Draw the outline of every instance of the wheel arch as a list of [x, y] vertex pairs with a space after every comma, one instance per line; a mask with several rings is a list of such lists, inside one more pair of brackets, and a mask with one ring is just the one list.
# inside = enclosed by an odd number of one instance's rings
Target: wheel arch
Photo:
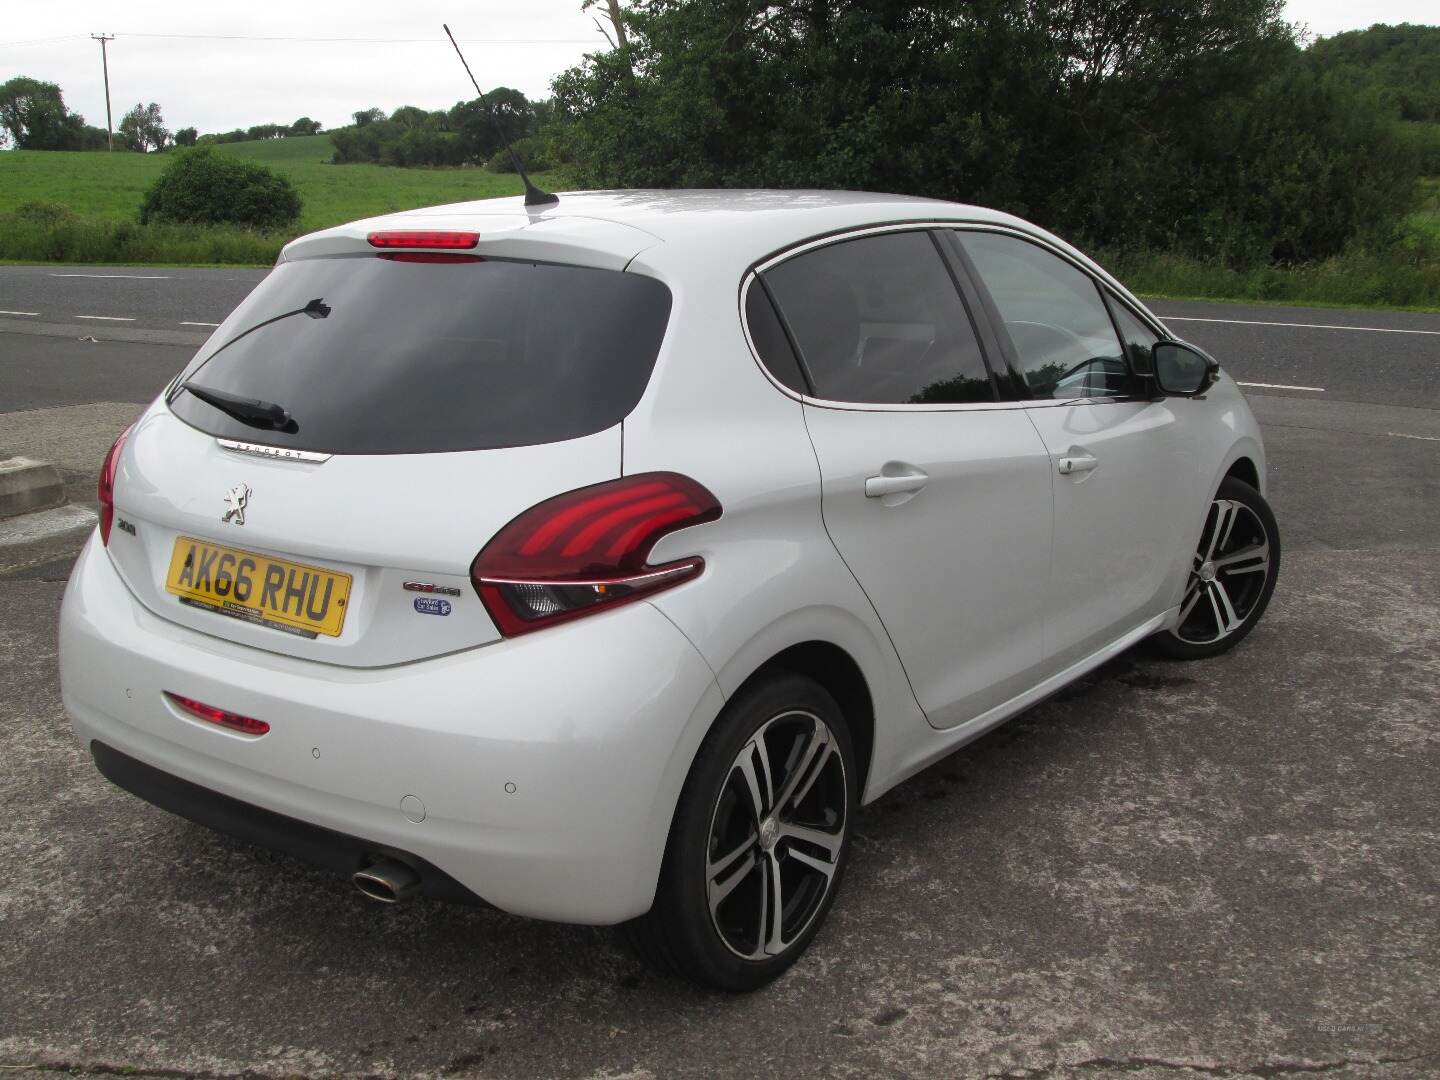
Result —
[[875, 732], [875, 711], [873, 695], [861, 667], [847, 651], [829, 640], [809, 640], [792, 645], [775, 654], [753, 671], [737, 689], [737, 693], [753, 683], [779, 671], [792, 672], [812, 679], [834, 697], [843, 714], [851, 736], [859, 769], [857, 792], [863, 793], [866, 789], [873, 757]]
[[1260, 472], [1255, 462], [1248, 456], [1242, 454], [1231, 463], [1225, 473], [1224, 478], [1233, 477], [1247, 484], [1258, 491], [1262, 491]]

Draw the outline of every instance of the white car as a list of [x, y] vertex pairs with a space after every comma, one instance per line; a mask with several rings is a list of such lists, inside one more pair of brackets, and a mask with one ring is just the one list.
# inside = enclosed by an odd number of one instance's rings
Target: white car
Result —
[[107, 778], [167, 810], [350, 874], [363, 893], [392, 902], [423, 893], [555, 921], [623, 925], [644, 957], [692, 979], [729, 989], [756, 988], [792, 964], [825, 919], [846, 866], [857, 807], [1145, 638], [1180, 657], [1210, 657], [1243, 639], [1266, 609], [1281, 557], [1259, 430], [1234, 382], [1198, 350], [1177, 342], [1125, 287], [1065, 242], [1007, 214], [939, 201], [829, 191], [571, 193], [538, 210], [511, 198], [416, 210], [301, 237], [105, 459], [101, 522], [71, 575], [60, 626], [62, 694], [76, 731]]

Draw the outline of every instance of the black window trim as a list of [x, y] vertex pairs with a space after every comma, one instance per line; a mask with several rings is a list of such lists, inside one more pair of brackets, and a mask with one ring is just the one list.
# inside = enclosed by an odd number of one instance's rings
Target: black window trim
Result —
[[[839, 411], [880, 412], [953, 412], [1018, 408], [1030, 402], [1006, 397], [997, 378], [993, 352], [995, 344], [987, 322], [967, 298], [966, 285], [973, 287], [968, 279], [959, 277], [947, 256], [946, 245], [938, 235], [961, 225], [954, 221], [916, 220], [873, 224], [839, 230], [813, 237], [782, 249], [752, 263], [741, 278], [738, 309], [742, 332], [753, 358], [763, 375], [780, 392], [804, 404]], [[934, 243], [974, 331], [982, 360], [990, 377], [996, 400], [988, 402], [950, 403], [875, 403], [840, 401], [799, 393], [783, 383], [770, 371], [755, 344], [746, 315], [748, 291], [757, 284], [766, 291], [809, 388], [814, 389], [805, 360], [782, 309], [776, 304], [762, 276], [769, 269], [814, 250], [855, 239], [893, 232], [927, 232]]]

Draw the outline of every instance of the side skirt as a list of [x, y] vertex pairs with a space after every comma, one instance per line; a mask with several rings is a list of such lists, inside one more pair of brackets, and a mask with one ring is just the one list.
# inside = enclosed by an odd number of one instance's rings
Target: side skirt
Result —
[[1061, 690], [1066, 686], [1153, 634], [1173, 625], [1179, 610], [1177, 606], [1151, 618], [1095, 652], [1017, 696], [968, 721], [937, 733], [937, 738], [918, 745], [913, 756], [907, 758], [893, 774], [879, 781], [872, 777], [861, 800], [862, 805], [870, 803], [895, 786], [968, 743]]

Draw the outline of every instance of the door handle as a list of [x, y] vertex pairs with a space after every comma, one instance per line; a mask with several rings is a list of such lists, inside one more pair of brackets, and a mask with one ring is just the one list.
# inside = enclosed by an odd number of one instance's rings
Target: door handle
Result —
[[929, 475], [917, 470], [914, 472], [895, 476], [885, 475], [867, 477], [864, 484], [864, 493], [867, 498], [880, 498], [890, 495], [917, 492], [928, 483]]
[[1099, 465], [1098, 459], [1091, 455], [1084, 453], [1073, 453], [1059, 459], [1058, 464], [1058, 472], [1062, 475], [1069, 475], [1091, 471]]

